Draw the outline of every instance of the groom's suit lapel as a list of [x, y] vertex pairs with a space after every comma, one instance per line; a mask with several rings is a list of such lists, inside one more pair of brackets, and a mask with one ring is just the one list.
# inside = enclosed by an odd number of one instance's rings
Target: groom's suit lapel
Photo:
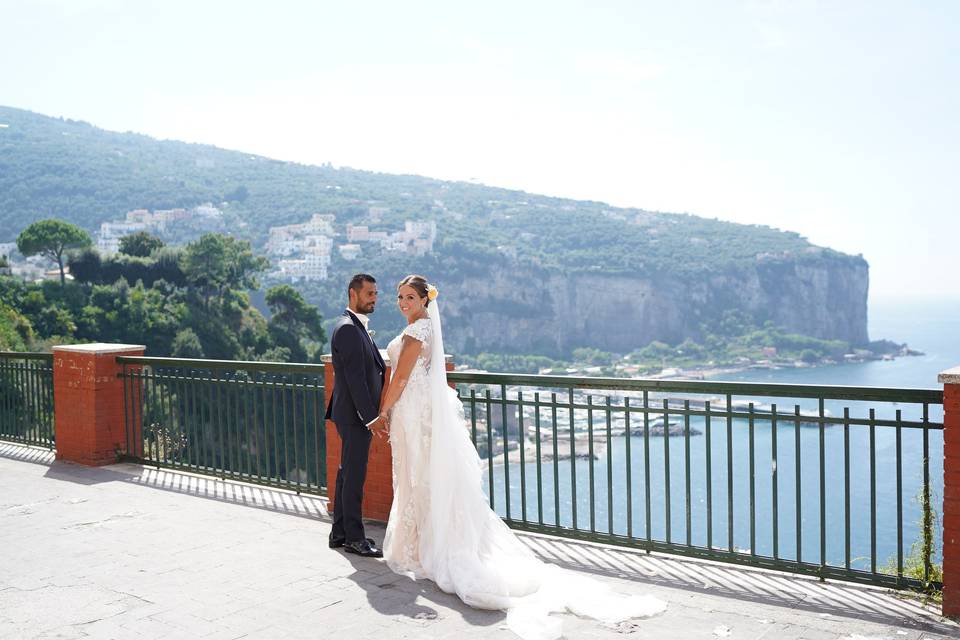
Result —
[[386, 368], [385, 364], [380, 354], [379, 349], [376, 344], [368, 333], [368, 338], [372, 346], [374, 355], [375, 355], [375, 360], [382, 373], [385, 372]]
[[364, 327], [362, 322], [350, 311], [345, 311], [344, 314], [362, 333], [365, 337], [367, 345], [371, 349], [374, 356], [374, 360], [381, 371], [385, 371], [386, 367], [384, 362], [375, 343], [373, 341], [368, 332]]

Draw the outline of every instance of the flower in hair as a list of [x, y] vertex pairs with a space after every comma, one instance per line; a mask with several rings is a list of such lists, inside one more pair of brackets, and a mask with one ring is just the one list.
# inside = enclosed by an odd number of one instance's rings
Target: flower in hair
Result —
[[439, 293], [436, 287], [432, 285], [428, 285], [428, 289], [427, 296], [429, 300], [435, 300]]

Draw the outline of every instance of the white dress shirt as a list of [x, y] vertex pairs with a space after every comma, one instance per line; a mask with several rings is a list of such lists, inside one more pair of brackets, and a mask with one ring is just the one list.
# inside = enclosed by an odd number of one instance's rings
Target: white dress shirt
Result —
[[368, 327], [369, 323], [369, 319], [367, 315], [355, 312], [348, 308], [346, 310], [360, 321], [363, 326], [365, 330], [369, 331]]

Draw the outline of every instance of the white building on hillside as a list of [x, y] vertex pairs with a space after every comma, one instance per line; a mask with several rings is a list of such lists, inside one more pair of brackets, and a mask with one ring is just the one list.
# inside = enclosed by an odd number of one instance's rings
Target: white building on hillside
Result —
[[437, 229], [435, 220], [423, 221], [413, 221], [407, 220], [405, 223], [405, 232], [411, 240], [420, 238], [428, 240], [432, 244], [436, 237]]
[[222, 211], [210, 204], [205, 204], [189, 210], [181, 208], [151, 212], [145, 209], [138, 209], [127, 212], [123, 221], [114, 221], [102, 223], [97, 234], [97, 247], [103, 253], [116, 253], [119, 249], [119, 242], [122, 237], [142, 231], [162, 235], [173, 230], [178, 223], [187, 222], [199, 222], [201, 230], [215, 228], [222, 219]]
[[195, 207], [191, 212], [196, 216], [208, 218], [216, 218], [221, 216], [222, 212], [216, 207], [210, 204], [206, 204]]
[[358, 258], [362, 255], [362, 250], [360, 244], [343, 244], [338, 246], [339, 253], [344, 260], [352, 261]]
[[335, 216], [327, 214], [314, 214], [309, 221], [299, 224], [271, 227], [269, 233], [269, 238], [265, 246], [267, 253], [273, 255], [291, 255], [305, 250], [320, 243], [316, 238], [324, 237], [328, 239], [334, 235], [333, 224]]
[[348, 243], [365, 242], [369, 240], [369, 227], [365, 225], [357, 225], [347, 224], [347, 239]]
[[[437, 235], [437, 226], [434, 220], [420, 221], [406, 220], [402, 231], [392, 232], [370, 230], [369, 226], [348, 224], [346, 229], [347, 241], [350, 245], [367, 242], [379, 244], [384, 251], [391, 252], [404, 252], [414, 255], [421, 256], [431, 252]], [[348, 249], [346, 255], [354, 255], [357, 250]]]
[[331, 261], [329, 253], [324, 254], [313, 252], [305, 254], [303, 258], [297, 259], [284, 259], [279, 261], [279, 275], [289, 279], [294, 282], [301, 280], [307, 281], [314, 280], [325, 280], [328, 276], [328, 269]]
[[146, 222], [128, 222], [105, 222], [101, 224], [98, 234], [97, 246], [100, 252], [107, 254], [115, 253], [119, 251], [119, 244], [122, 237], [135, 233], [148, 230], [149, 226]]

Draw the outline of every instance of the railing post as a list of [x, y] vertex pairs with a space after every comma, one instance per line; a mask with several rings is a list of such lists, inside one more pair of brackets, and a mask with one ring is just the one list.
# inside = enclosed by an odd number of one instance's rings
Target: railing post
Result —
[[[384, 522], [388, 519], [393, 497], [392, 474], [392, 449], [388, 439], [375, 437], [372, 441], [368, 461], [367, 475], [364, 490], [362, 511], [365, 519]], [[340, 463], [341, 442], [333, 421], [326, 420], [326, 448], [328, 509], [332, 512], [335, 493], [337, 471]], [[324, 384], [325, 406], [329, 406], [334, 383], [334, 372], [330, 354], [324, 354], [320, 361], [325, 365], [324, 374]], [[391, 371], [391, 364], [385, 352], [381, 352], [387, 367], [386, 377], [389, 385]], [[446, 355], [446, 367], [448, 371], [454, 370], [452, 356]]]
[[122, 367], [115, 362], [118, 355], [138, 356], [144, 354], [144, 345], [132, 345], [95, 343], [89, 344], [54, 346], [53, 353], [54, 409], [56, 429], [56, 458], [92, 466], [114, 463], [125, 448], [123, 379], [118, 376]]
[[952, 617], [960, 616], [960, 367], [956, 367], [940, 374], [938, 379], [944, 386], [944, 489], [942, 523], [943, 529], [943, 592], [942, 615]]

